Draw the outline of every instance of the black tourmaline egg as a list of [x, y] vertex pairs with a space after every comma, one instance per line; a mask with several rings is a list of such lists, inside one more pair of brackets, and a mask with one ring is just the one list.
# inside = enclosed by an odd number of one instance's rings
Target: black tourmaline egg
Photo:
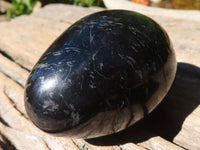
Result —
[[48, 49], [39, 60], [33, 69], [28, 79], [25, 92], [25, 107], [28, 115], [34, 124], [43, 131], [57, 135], [81, 138], [87, 138], [100, 136], [114, 133], [129, 127], [149, 113], [159, 104], [168, 91], [174, 79], [176, 68], [176, 61], [174, 51], [166, 33], [160, 26], [151, 19], [145, 16], [135, 12], [120, 10], [108, 10], [89, 15], [80, 20], [67, 29]]

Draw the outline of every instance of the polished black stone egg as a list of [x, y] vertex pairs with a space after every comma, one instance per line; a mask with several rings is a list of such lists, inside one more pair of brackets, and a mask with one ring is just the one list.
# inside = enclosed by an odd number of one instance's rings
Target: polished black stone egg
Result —
[[88, 138], [100, 136], [118, 132], [132, 125], [149, 113], [160, 103], [168, 91], [174, 79], [176, 68], [176, 61], [174, 51], [166, 33], [158, 24], [151, 19], [141, 14], [134, 12], [122, 10], [108, 10], [92, 14], [81, 19], [66, 30], [48, 49], [42, 56], [34, 67], [28, 79], [25, 91], [25, 107], [28, 115], [34, 124], [43, 131], [57, 135], [79, 138]]

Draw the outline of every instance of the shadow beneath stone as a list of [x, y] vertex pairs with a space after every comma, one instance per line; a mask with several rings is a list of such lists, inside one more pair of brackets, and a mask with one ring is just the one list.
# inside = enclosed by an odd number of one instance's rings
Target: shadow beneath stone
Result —
[[194, 111], [194, 110], [200, 103], [200, 68], [190, 64], [184, 63], [178, 63], [177, 69], [177, 73], [173, 84], [170, 90], [163, 101], [161, 103], [151, 114], [131, 127], [121, 132], [106, 136], [97, 138], [89, 139], [85, 140], [90, 144], [106, 146], [111, 145], [118, 145], [127, 143], [132, 142], [137, 143], [145, 141], [152, 137], [156, 136], [160, 136], [165, 139], [172, 141], [174, 137], [178, 134], [182, 127], [182, 125], [187, 116]]

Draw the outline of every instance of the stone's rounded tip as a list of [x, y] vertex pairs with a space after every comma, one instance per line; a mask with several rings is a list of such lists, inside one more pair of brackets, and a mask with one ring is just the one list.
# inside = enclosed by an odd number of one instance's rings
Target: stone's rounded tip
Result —
[[119, 10], [107, 10], [90, 15], [78, 21], [65, 31], [48, 49], [43, 55], [34, 67], [28, 79], [25, 92], [25, 107], [28, 115], [34, 124], [42, 130], [53, 134], [72, 137], [77, 137], [87, 138], [101, 136], [117, 132], [129, 127], [149, 113], [159, 104], [168, 91], [174, 79], [176, 68], [176, 61], [174, 51], [166, 33], [160, 26], [151, 19], [145, 16], [135, 12]]

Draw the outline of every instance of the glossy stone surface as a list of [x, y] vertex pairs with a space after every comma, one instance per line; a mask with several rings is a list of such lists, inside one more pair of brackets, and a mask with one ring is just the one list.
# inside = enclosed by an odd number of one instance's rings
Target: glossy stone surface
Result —
[[28, 79], [25, 92], [25, 107], [28, 115], [34, 124], [42, 130], [46, 132], [58, 135], [79, 138], [90, 138], [114, 133], [123, 130], [142, 118], [153, 110], [161, 101], [168, 91], [174, 79], [176, 68], [176, 61], [174, 51], [166, 33], [160, 26], [151, 19], [135, 12], [118, 10], [111, 10], [96, 13], [88, 16], [80, 20], [74, 24], [61, 35], [48, 49], [43, 55], [34, 67]]

